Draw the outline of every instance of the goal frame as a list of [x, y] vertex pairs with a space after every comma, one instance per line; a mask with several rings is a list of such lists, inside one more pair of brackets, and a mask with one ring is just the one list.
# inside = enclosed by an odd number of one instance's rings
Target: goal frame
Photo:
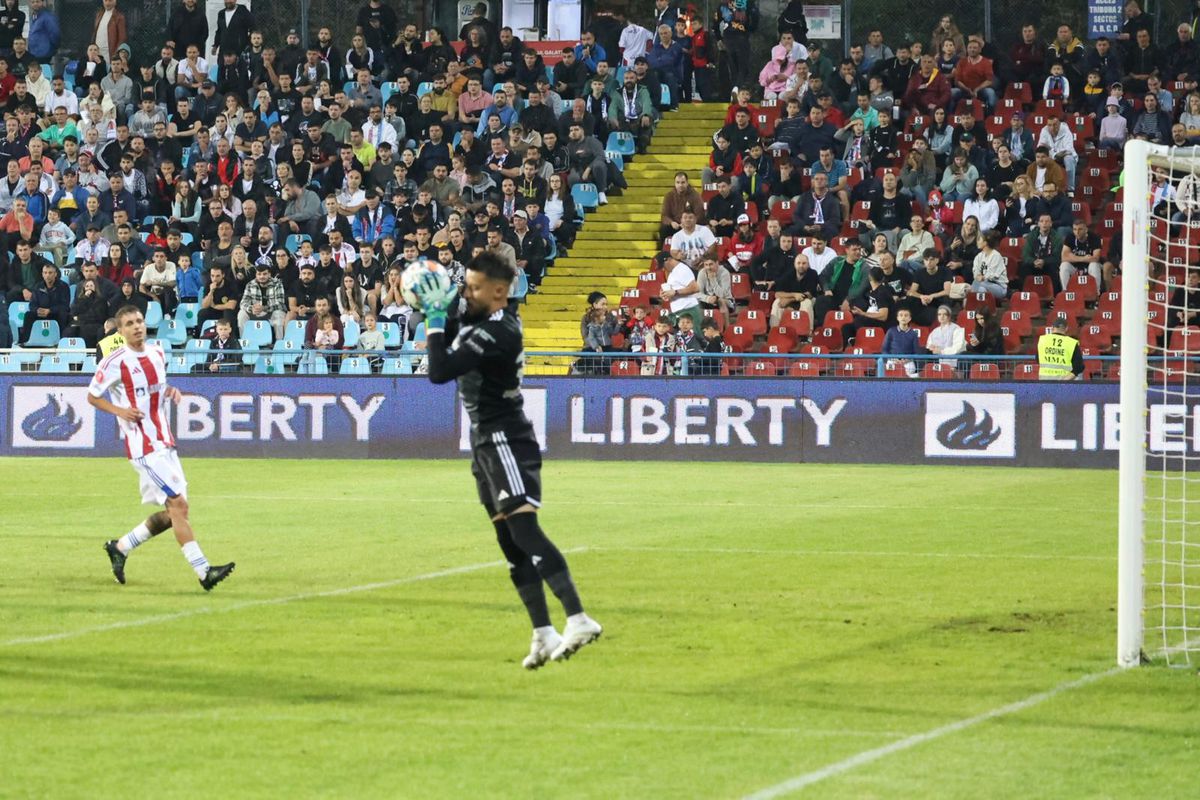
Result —
[[1147, 321], [1148, 314], [1150, 213], [1149, 202], [1151, 155], [1169, 155], [1170, 148], [1131, 139], [1124, 147], [1124, 186], [1122, 224], [1122, 271], [1121, 324], [1119, 479], [1117, 630], [1117, 663], [1124, 668], [1141, 664], [1144, 636], [1144, 523], [1147, 396]]

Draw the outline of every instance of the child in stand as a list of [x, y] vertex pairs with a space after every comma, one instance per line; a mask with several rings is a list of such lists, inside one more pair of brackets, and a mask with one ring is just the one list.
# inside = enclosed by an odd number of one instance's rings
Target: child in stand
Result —
[[226, 319], [221, 319], [216, 322], [214, 335], [211, 340], [210, 349], [210, 356], [208, 368], [210, 372], [221, 372], [236, 371], [240, 357], [236, 352], [240, 347], [240, 342], [232, 337], [232, 323]]
[[651, 326], [647, 320], [647, 309], [642, 306], [635, 306], [632, 311], [632, 316], [627, 316], [623, 323], [622, 327], [625, 337], [626, 345], [630, 352], [643, 352], [645, 339], [651, 334]]
[[[660, 314], [650, 335], [644, 341], [644, 352], [648, 354], [655, 353], [665, 354], [678, 352], [678, 341], [672, 330], [672, 324], [668, 315], [664, 312]], [[643, 375], [670, 375], [674, 373], [674, 360], [663, 357], [656, 357], [643, 360], [641, 370]]]
[[332, 316], [327, 314], [319, 322], [318, 330], [315, 335], [315, 343], [317, 349], [338, 349], [340, 338], [337, 330], [335, 329]]
[[[726, 353], [726, 348], [719, 330], [719, 326], [715, 320], [706, 318], [703, 322], [701, 332], [700, 352], [707, 353]], [[721, 371], [721, 359], [715, 358], [702, 358], [697, 360], [695, 375], [719, 375]]]
[[[383, 353], [385, 346], [384, 334], [379, 330], [376, 315], [368, 310], [365, 314], [363, 320], [365, 329], [360, 333], [358, 345], [359, 350]], [[378, 368], [382, 363], [382, 356], [375, 355], [368, 357], [373, 368]]]
[[52, 206], [47, 209], [47, 221], [42, 229], [36, 250], [51, 254], [54, 264], [61, 269], [66, 262], [67, 250], [75, 241], [75, 234], [66, 224], [61, 221], [61, 214], [58, 208]]
[[1101, 85], [1101, 76], [1098, 70], [1091, 70], [1088, 74], [1080, 102], [1080, 113], [1088, 115], [1098, 119], [1103, 115], [1105, 107], [1104, 103], [1108, 95], [1108, 89]]
[[[704, 343], [701, 337], [697, 335], [694, 329], [694, 319], [688, 315], [683, 315], [678, 318], [678, 331], [676, 335], [676, 344], [678, 352], [691, 354], [703, 352]], [[685, 361], [681, 361], [681, 372], [685, 371], [682, 367], [686, 364], [686, 374], [692, 375], [700, 374], [697, 370], [699, 363], [703, 359], [689, 358]]]
[[1045, 81], [1043, 89], [1043, 98], [1047, 100], [1058, 100], [1065, 104], [1069, 98], [1070, 92], [1069, 82], [1064, 76], [1064, 70], [1062, 62], [1055, 62], [1050, 69], [1050, 74]]
[[1101, 148], [1111, 148], [1120, 150], [1128, 137], [1128, 121], [1120, 112], [1119, 104], [1116, 97], [1109, 97], [1107, 101], [1107, 115], [1101, 119], [1099, 130], [1099, 144]]

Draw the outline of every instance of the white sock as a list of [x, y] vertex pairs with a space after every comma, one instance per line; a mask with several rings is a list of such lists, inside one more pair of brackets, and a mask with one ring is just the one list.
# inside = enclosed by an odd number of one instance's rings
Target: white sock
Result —
[[568, 623], [574, 623], [578, 624], [588, 620], [587, 614], [582, 612], [577, 614], [569, 616], [567, 620]]
[[553, 625], [536, 627], [533, 632], [544, 638], [553, 635], [557, 635], [557, 632]]
[[208, 571], [209, 567], [209, 563], [197, 542], [193, 540], [181, 546], [182, 553], [194, 570], [199, 578], [204, 578]]
[[151, 533], [145, 524], [144, 521], [127, 534], [119, 539], [117, 543], [118, 548], [122, 553], [127, 555], [134, 549], [148, 540], [152, 537]]

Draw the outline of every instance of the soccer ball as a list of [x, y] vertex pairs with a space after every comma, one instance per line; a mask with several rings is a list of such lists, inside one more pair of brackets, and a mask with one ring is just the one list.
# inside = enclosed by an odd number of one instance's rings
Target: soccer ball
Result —
[[425, 259], [419, 259], [404, 270], [401, 277], [401, 291], [406, 303], [415, 310], [421, 310], [420, 300], [412, 289], [422, 280], [424, 274], [431, 273], [436, 276], [442, 289], [448, 290], [452, 282], [450, 276], [441, 264]]

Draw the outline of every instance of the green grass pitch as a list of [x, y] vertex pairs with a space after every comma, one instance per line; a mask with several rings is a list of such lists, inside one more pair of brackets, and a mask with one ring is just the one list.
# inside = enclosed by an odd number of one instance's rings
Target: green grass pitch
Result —
[[[499, 798], [740, 798], [803, 776], [815, 783], [786, 795], [828, 798], [1187, 797], [1196, 792], [1200, 699], [1195, 671], [1149, 668], [1113, 674], [1002, 715], [912, 743], [908, 737], [972, 718], [1113, 668], [1115, 642], [1115, 473], [1022, 469], [547, 462], [543, 525], [568, 555], [584, 600], [607, 634], [572, 660], [530, 674], [520, 668], [529, 633], [464, 462], [247, 461], [186, 459], [194, 524], [210, 559], [238, 561], [237, 573], [209, 596], [202, 592], [172, 539], [152, 540], [129, 560], [127, 586], [114, 584], [100, 544], [138, 521], [133, 471], [121, 460], [23, 459], [0, 462], [0, 797]], [[845, 759], [895, 743], [897, 750], [845, 765]]]

